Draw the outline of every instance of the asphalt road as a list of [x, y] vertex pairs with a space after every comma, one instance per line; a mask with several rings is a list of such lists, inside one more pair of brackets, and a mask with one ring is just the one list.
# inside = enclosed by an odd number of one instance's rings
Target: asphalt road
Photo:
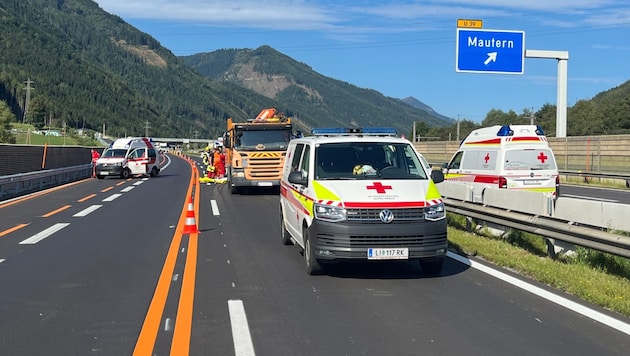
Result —
[[[281, 245], [280, 239], [277, 190], [231, 195], [226, 185], [190, 185], [196, 180], [187, 161], [173, 156], [171, 162], [159, 177], [147, 179], [91, 179], [20, 201], [0, 204], [0, 355], [413, 355], [626, 355], [630, 349], [630, 320], [562, 294], [504, 271], [505, 275], [489, 274], [496, 269], [482, 262], [459, 257], [448, 259], [440, 276], [427, 278], [415, 263], [399, 262], [337, 265], [322, 276], [308, 276], [298, 247]], [[199, 232], [190, 232], [191, 204], [194, 208], [192, 221]]]

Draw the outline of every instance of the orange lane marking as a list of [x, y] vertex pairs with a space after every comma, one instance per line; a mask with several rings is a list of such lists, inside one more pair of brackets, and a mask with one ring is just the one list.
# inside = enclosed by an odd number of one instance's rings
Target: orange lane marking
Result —
[[[198, 233], [190, 233], [189, 238], [187, 256], [185, 264], [181, 290], [176, 320], [170, 354], [173, 355], [188, 355], [190, 346], [194, 299], [196, 271], [197, 267], [197, 257]], [[195, 188], [194, 211], [199, 212], [199, 194], [198, 179], [195, 179]], [[194, 216], [199, 216], [196, 212]]]
[[18, 230], [24, 227], [29, 225], [30, 224], [26, 224], [22, 223], [24, 224], [19, 224], [12, 228], [0, 232], [0, 237], [2, 237], [8, 234]]
[[102, 190], [100, 191], [102, 192], [106, 192], [114, 188], [110, 186], [110, 187], [105, 188]]
[[117, 182], [116, 186], [121, 186], [119, 185], [125, 184], [126, 181], [122, 181], [118, 183]]
[[43, 215], [41, 216], [45, 218], [46, 218], [58, 213], [71, 207], [71, 205], [66, 205], [60, 208]]
[[96, 196], [96, 194], [91, 194], [87, 196], [78, 200], [78, 202], [83, 202]]
[[[152, 299], [141, 330], [133, 352], [133, 356], [152, 356], [154, 347], [168, 295], [180, 245], [183, 236], [182, 232], [185, 225], [188, 199], [185, 199], [177, 226], [170, 246]], [[192, 175], [186, 197], [191, 196], [193, 185]]]

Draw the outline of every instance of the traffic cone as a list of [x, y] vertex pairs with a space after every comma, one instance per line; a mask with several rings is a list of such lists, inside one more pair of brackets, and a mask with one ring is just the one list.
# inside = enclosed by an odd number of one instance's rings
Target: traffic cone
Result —
[[188, 208], [185, 221], [185, 225], [183, 231], [184, 234], [199, 233], [199, 231], [196, 224], [195, 217], [193, 201], [192, 196], [190, 196], [188, 204]]

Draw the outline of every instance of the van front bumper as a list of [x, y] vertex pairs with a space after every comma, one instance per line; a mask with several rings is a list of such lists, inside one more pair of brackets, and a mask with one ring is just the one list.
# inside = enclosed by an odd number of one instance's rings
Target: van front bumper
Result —
[[118, 176], [122, 175], [123, 167], [119, 165], [113, 165], [109, 164], [107, 165], [96, 165], [95, 170], [95, 175], [100, 176]]
[[438, 259], [446, 255], [447, 247], [447, 223], [445, 218], [437, 221], [423, 221], [385, 224], [384, 223], [330, 222], [315, 220], [309, 229], [309, 234], [315, 254], [319, 260], [368, 260], [368, 248], [408, 248], [408, 259], [429, 259], [434, 258]]

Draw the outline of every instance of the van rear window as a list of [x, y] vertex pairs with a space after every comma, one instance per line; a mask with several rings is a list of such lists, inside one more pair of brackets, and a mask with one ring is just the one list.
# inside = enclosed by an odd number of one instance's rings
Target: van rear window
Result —
[[519, 149], [515, 150], [507, 150], [505, 153], [504, 170], [556, 170], [557, 168], [555, 160], [552, 151], [548, 149]]

